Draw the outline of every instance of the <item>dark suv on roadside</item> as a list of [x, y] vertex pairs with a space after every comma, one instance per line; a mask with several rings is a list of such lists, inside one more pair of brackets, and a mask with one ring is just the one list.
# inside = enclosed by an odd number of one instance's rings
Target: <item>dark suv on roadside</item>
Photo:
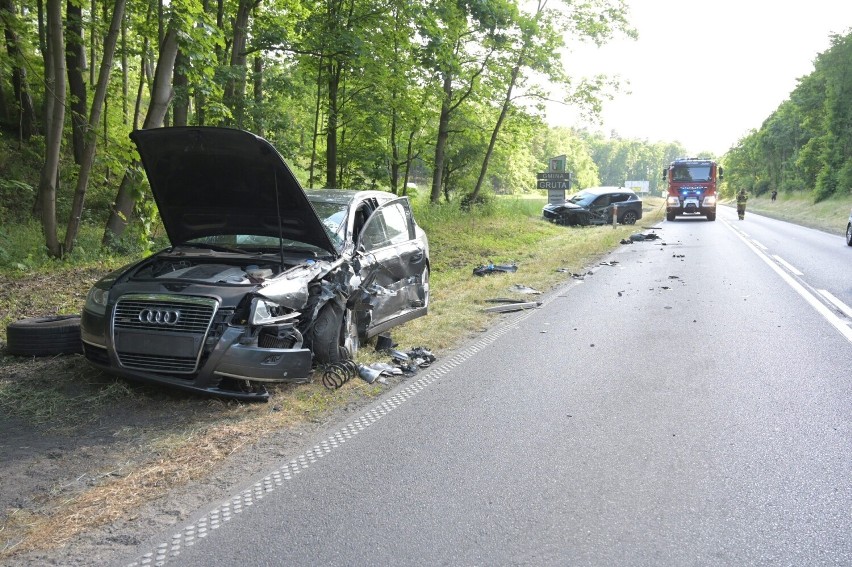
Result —
[[557, 224], [568, 225], [595, 225], [612, 223], [613, 212], [615, 212], [618, 223], [632, 225], [642, 218], [642, 201], [632, 190], [618, 187], [595, 187], [582, 190], [561, 203], [549, 203], [543, 207], [543, 218]]

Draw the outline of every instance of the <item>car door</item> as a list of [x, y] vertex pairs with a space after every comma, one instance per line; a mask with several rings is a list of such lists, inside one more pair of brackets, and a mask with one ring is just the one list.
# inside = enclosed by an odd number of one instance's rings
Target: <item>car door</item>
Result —
[[399, 198], [383, 204], [371, 215], [361, 231], [358, 244], [358, 253], [362, 255], [361, 270], [362, 289], [366, 292], [371, 309], [370, 321], [367, 325], [367, 335], [371, 336], [396, 319], [405, 320], [405, 314], [419, 307], [419, 295], [416, 288], [420, 283], [420, 277], [426, 265], [426, 253], [421, 242], [417, 240], [408, 198]]
[[606, 223], [611, 219], [610, 204], [612, 195], [606, 194], [597, 197], [592, 203], [589, 208], [591, 215], [592, 223]]

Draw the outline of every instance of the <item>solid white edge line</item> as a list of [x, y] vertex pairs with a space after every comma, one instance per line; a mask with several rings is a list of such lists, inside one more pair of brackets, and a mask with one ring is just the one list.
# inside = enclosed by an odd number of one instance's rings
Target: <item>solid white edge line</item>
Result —
[[797, 276], [803, 276], [804, 274], [796, 268], [787, 262], [777, 255], [773, 255], [774, 259], [785, 267], [792, 273]]
[[839, 310], [845, 314], [848, 317], [852, 318], [852, 308], [851, 308], [835, 296], [826, 290], [818, 290], [821, 295], [822, 295]]
[[850, 342], [852, 342], [852, 329], [838, 317], [824, 304], [806, 289], [790, 275], [780, 267], [767, 255], [761, 251], [747, 239], [743, 237], [726, 222], [725, 224], [762, 260], [774, 271], [794, 290], [802, 297], [821, 315], [845, 337]]

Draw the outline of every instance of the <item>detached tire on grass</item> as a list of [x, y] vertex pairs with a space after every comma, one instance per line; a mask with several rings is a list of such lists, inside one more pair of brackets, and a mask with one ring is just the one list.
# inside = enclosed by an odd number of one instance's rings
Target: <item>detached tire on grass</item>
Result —
[[19, 356], [49, 356], [63, 354], [82, 353], [82, 347], [79, 315], [61, 315], [57, 316], [39, 317], [20, 320], [7, 325], [7, 341], [6, 350], [7, 354]]

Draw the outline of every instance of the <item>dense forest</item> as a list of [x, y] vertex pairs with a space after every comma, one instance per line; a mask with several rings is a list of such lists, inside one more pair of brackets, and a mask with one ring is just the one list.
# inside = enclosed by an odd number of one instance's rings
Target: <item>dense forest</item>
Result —
[[[609, 76], [571, 77], [562, 69], [561, 54], [575, 42], [605, 43], [616, 36], [635, 37], [623, 0], [552, 1], [482, 0], [430, 0], [420, 3], [391, 0], [186, 0], [134, 2], [123, 0], [0, 0], [5, 49], [0, 50], [0, 234], [17, 223], [39, 222], [49, 256], [64, 257], [72, 253], [82, 226], [102, 231], [102, 245], [116, 246], [131, 233], [137, 239], [158, 222], [128, 133], [137, 128], [204, 125], [245, 129], [271, 140], [307, 187], [367, 187], [414, 195], [431, 206], [451, 202], [471, 207], [497, 194], [534, 193], [536, 175], [554, 155], [566, 155], [575, 186], [620, 185], [629, 179], [648, 179], [657, 191], [662, 165], [686, 152], [679, 143], [639, 141], [548, 126], [543, 117], [543, 103], [556, 100], [593, 118], [621, 86]], [[835, 37], [832, 49], [817, 58], [817, 68], [762, 127], [742, 141], [726, 157], [729, 179], [754, 191], [815, 189], [819, 198], [850, 187], [850, 105], [850, 39]]]
[[852, 192], [852, 33], [832, 36], [830, 48], [815, 57], [813, 73], [798, 79], [798, 84], [788, 97], [763, 123], [759, 129], [752, 131], [725, 154], [726, 175], [729, 187], [743, 188], [758, 195], [772, 190], [810, 194], [816, 202], [835, 195], [846, 196]]

